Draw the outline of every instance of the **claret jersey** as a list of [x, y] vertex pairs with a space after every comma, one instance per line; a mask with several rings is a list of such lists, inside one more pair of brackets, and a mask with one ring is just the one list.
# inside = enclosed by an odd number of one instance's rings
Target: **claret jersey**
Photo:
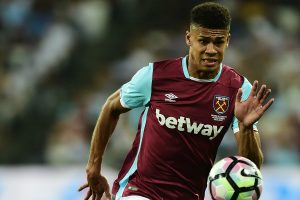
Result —
[[234, 132], [238, 131], [237, 121], [234, 115], [234, 109], [235, 97], [239, 88], [243, 88], [243, 100], [248, 97], [252, 86], [247, 79], [240, 75], [231, 67], [221, 64], [219, 72], [215, 78], [210, 80], [197, 79], [189, 76], [187, 65], [187, 57], [174, 59], [151, 63], [137, 72], [130, 81], [121, 87], [121, 104], [125, 107], [132, 109], [138, 107], [145, 106], [145, 109], [141, 115], [136, 136], [131, 149], [126, 158], [113, 187], [113, 193], [118, 197], [133, 195], [138, 195], [153, 199], [164, 199], [168, 200], [177, 199], [204, 199], [207, 177], [215, 159], [217, 151], [225, 133], [231, 124]]

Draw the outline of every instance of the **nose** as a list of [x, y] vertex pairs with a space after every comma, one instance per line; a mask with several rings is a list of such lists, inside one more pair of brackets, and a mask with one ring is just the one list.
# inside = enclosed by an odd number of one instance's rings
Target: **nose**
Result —
[[216, 54], [217, 52], [213, 43], [211, 42], [207, 44], [206, 49], [206, 53], [211, 54]]

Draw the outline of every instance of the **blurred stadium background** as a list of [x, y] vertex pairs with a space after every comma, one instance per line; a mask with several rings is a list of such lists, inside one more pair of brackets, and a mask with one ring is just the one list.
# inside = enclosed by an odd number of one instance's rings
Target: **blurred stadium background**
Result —
[[[139, 0], [0, 0], [0, 7], [0, 200], [22, 199], [27, 200], [82, 200], [84, 194], [77, 193], [77, 188], [85, 182], [85, 164], [88, 158], [90, 139], [99, 111], [107, 96], [131, 78], [138, 69], [152, 61], [173, 57], [183, 56], [187, 54], [184, 38], [190, 7], [201, 1]], [[276, 102], [260, 122], [259, 127], [261, 132], [265, 161], [262, 171], [265, 178], [265, 185], [262, 200], [300, 200], [300, 78], [300, 8], [297, 0], [281, 1], [251, 1], [226, 0], [220, 1], [230, 8], [233, 19], [230, 44], [224, 63], [235, 66], [237, 70], [246, 75], [251, 82], [256, 79], [269, 85]], [[114, 179], [135, 134], [136, 120], [141, 110], [134, 110], [122, 116], [105, 154], [104, 172], [111, 183]], [[236, 154], [235, 142], [232, 133], [228, 133], [219, 151], [218, 159], [230, 155]]]

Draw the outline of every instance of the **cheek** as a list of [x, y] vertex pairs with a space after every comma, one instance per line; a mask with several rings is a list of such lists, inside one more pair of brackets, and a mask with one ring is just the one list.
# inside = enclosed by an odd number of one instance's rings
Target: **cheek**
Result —
[[204, 51], [199, 48], [199, 49], [193, 51], [192, 53], [194, 58], [198, 60], [200, 60], [203, 56], [205, 53], [205, 51]]
[[206, 48], [204, 48], [206, 47], [199, 44], [193, 44], [195, 45], [191, 46], [193, 51], [193, 53], [198, 55], [199, 54], [203, 54], [204, 53]]
[[217, 49], [216, 49], [218, 53], [219, 56], [223, 58], [224, 56], [225, 48], [219, 48]]
[[224, 58], [224, 52], [225, 51], [219, 53], [219, 60], [221, 63]]

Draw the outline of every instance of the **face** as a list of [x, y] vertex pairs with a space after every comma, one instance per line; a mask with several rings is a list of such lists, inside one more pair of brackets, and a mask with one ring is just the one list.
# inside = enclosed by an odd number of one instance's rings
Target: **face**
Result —
[[[189, 52], [189, 69], [190, 73], [198, 74], [202, 73], [203, 77], [201, 78], [206, 78], [205, 76], [210, 74], [214, 76], [219, 72], [219, 66], [223, 59], [225, 50], [227, 48], [230, 36], [228, 29], [214, 29], [204, 28], [199, 26], [191, 25], [190, 30], [186, 32], [186, 44], [190, 47]], [[214, 77], [207, 77], [212, 78]]]

